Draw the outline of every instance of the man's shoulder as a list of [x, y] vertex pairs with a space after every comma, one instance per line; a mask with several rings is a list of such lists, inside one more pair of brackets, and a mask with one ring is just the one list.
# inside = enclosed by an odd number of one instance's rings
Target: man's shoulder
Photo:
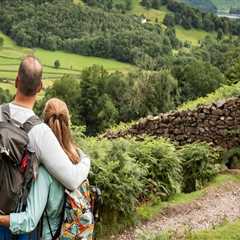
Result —
[[30, 133], [33, 134], [41, 132], [43, 134], [47, 132], [51, 132], [52, 131], [46, 123], [42, 122], [40, 122], [40, 123], [36, 125], [31, 129]]

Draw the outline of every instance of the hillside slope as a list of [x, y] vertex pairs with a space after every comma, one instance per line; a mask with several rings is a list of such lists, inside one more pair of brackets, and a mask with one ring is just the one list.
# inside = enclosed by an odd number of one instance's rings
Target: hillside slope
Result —
[[220, 12], [222, 10], [229, 11], [231, 7], [240, 8], [240, 1], [238, 0], [211, 0], [214, 5], [215, 5]]
[[215, 4], [210, 0], [183, 0], [181, 1], [187, 4], [200, 9], [207, 12], [216, 12], [217, 10], [217, 8]]
[[181, 1], [191, 5], [192, 6], [199, 8], [206, 11], [229, 11], [231, 7], [239, 8], [240, 6], [240, 1], [238, 0], [181, 0]]

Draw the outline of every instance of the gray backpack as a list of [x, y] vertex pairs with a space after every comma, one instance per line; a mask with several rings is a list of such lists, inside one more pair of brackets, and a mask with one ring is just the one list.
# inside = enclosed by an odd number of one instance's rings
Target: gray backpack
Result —
[[27, 148], [29, 141], [28, 133], [32, 128], [34, 126], [41, 123], [41, 121], [37, 116], [33, 116], [30, 118], [23, 124], [20, 123], [10, 117], [10, 113], [9, 104], [1, 105], [3, 119], [0, 123], [0, 197], [0, 214], [8, 214], [12, 212], [18, 212], [23, 210], [26, 205], [27, 197], [30, 189], [30, 185], [33, 178], [33, 163], [36, 159], [35, 153], [29, 152]]

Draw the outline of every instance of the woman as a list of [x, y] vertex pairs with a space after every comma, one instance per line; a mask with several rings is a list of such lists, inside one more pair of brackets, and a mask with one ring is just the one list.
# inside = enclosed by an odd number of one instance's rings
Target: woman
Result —
[[[37, 226], [43, 214], [43, 225], [42, 238], [45, 240], [52, 240], [52, 235], [59, 229], [64, 201], [64, 187], [51, 176], [44, 167], [40, 166], [37, 180], [33, 182], [27, 203], [27, 208], [25, 212], [17, 213], [13, 213], [8, 216], [0, 216], [0, 225], [8, 226], [13, 234], [20, 234], [33, 231]], [[79, 151], [73, 142], [70, 129], [70, 115], [67, 107], [65, 103], [57, 98], [54, 98], [49, 100], [46, 104], [43, 114], [44, 121], [53, 131], [70, 160], [75, 164], [79, 163], [83, 157], [86, 157], [83, 152]], [[88, 237], [82, 239], [92, 239]], [[57, 158], [56, 163], [57, 165]]]

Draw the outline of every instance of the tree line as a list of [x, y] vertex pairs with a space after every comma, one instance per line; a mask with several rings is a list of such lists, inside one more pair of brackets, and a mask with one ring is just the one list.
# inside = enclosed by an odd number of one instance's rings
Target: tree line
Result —
[[124, 12], [128, 11], [132, 10], [133, 4], [133, 0], [125, 0], [117, 2], [115, 2], [112, 0], [83, 0], [83, 2], [87, 4], [89, 6], [99, 7], [105, 10], [110, 11], [117, 11], [122, 13], [126, 13]]
[[53, 87], [46, 90], [45, 96], [38, 105], [39, 114], [47, 99], [54, 96], [61, 98], [66, 101], [71, 110], [73, 117], [73, 123], [77, 125], [85, 125], [89, 135], [95, 135], [116, 124], [123, 122], [129, 122], [150, 115], [157, 115], [161, 112], [167, 112], [174, 109], [181, 104], [190, 100], [205, 96], [218, 88], [224, 84], [234, 84], [240, 80], [240, 43], [239, 39], [225, 39], [221, 41], [208, 37], [199, 46], [191, 49], [184, 49], [179, 50], [178, 54], [165, 57], [154, 70], [137, 70], [128, 73], [114, 72], [110, 73], [100, 66], [94, 66], [84, 69], [80, 77], [66, 75], [61, 79], [54, 82]]
[[0, 4], [0, 29], [16, 41], [19, 45], [32, 48], [39, 47], [50, 50], [54, 50], [61, 49], [66, 51], [88, 56], [94, 56], [114, 59], [135, 64], [142, 62], [143, 59], [155, 58], [170, 54], [172, 49], [178, 47], [180, 43], [174, 34], [170, 35], [165, 32], [160, 25], [146, 24], [141, 24], [141, 17], [131, 16], [121, 14], [113, 12], [107, 12], [97, 8], [91, 8], [74, 4], [71, 0], [33, 1], [22, 0], [18, 1], [3, 0]]
[[[184, 3], [173, 0], [142, 0], [141, 3], [143, 5], [147, 8], [159, 8], [163, 5], [166, 5], [167, 9], [173, 13], [167, 14], [164, 19], [163, 23], [167, 26], [171, 26], [172, 27], [176, 25], [180, 25], [187, 29], [195, 28], [198, 29], [202, 29], [209, 32], [215, 31], [217, 32], [221, 31], [222, 33], [227, 34], [240, 35], [240, 20], [233, 20], [226, 18], [221, 18], [214, 14], [215, 11], [205, 12], [196, 8], [191, 7]], [[192, 0], [190, 3], [195, 5], [196, 3]]]
[[[102, 66], [93, 66], [83, 70], [81, 76], [66, 75], [61, 79], [54, 82], [53, 86], [47, 89], [44, 98], [37, 104], [37, 111], [40, 115], [45, 102], [50, 98], [56, 96], [66, 101], [71, 111], [72, 115], [73, 124], [86, 126], [87, 135], [95, 135], [116, 124], [123, 122], [129, 122], [150, 115], [157, 115], [161, 112], [167, 112], [174, 109], [182, 103], [207, 95], [224, 84], [234, 84], [240, 81], [240, 43], [239, 39], [225, 39], [221, 41], [208, 37], [199, 46], [191, 49], [184, 49], [179, 50], [178, 54], [168, 56], [162, 59], [161, 66], [154, 70], [135, 70], [129, 73], [113, 72], [107, 72]], [[11, 95], [6, 91], [1, 90], [1, 102], [10, 101]]]

